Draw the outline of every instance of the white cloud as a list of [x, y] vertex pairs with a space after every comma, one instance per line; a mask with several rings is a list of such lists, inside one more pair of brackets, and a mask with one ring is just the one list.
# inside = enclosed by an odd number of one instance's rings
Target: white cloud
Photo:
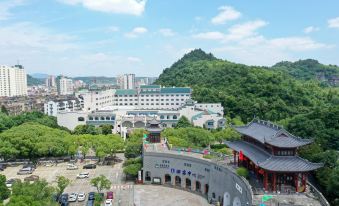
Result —
[[193, 35], [193, 37], [199, 39], [214, 40], [221, 40], [225, 38], [225, 34], [224, 34], [220, 32], [215, 31], [213, 32], [209, 32], [201, 33]]
[[254, 20], [256, 21], [252, 21], [241, 24], [237, 24], [228, 29], [228, 33], [223, 33], [216, 31], [201, 33], [193, 35], [194, 38], [212, 40], [222, 40], [222, 42], [233, 41], [244, 39], [244, 38], [256, 35], [256, 30], [267, 25], [268, 23], [262, 20]]
[[304, 33], [308, 34], [314, 32], [321, 30], [317, 27], [311, 26], [310, 26], [308, 28], [307, 26], [304, 30]]
[[131, 38], [136, 38], [141, 35], [148, 32], [147, 28], [143, 27], [135, 27], [132, 31], [125, 34], [126, 37]]
[[238, 40], [242, 39], [246, 37], [252, 36], [256, 34], [256, 30], [267, 25], [268, 23], [262, 20], [254, 20], [256, 21], [251, 21], [241, 24], [237, 24], [233, 26], [228, 30], [229, 32], [225, 39], [226, 41], [231, 40]]
[[159, 33], [166, 37], [170, 37], [175, 35], [176, 33], [170, 29], [168, 28], [163, 28], [165, 29], [161, 29], [160, 28]]
[[218, 15], [212, 18], [211, 23], [217, 25], [221, 24], [225, 24], [228, 21], [235, 20], [239, 18], [240, 18], [241, 14], [240, 12], [236, 10], [232, 7], [228, 6], [223, 6], [219, 8], [220, 12]]
[[79, 4], [83, 6], [88, 9], [102, 12], [113, 13], [126, 14], [135, 15], [139, 16], [140, 15], [144, 12], [146, 3], [146, 0], [58, 0], [61, 2], [72, 5], [77, 5]]
[[0, 2], [0, 20], [5, 20], [12, 16], [11, 12], [10, 11], [11, 9], [24, 4], [24, 1], [22, 0], [8, 0]]
[[141, 62], [141, 59], [137, 57], [129, 56], [131, 57], [127, 57], [127, 61], [135, 63]]
[[328, 22], [328, 27], [331, 28], [339, 28], [339, 17], [335, 17], [337, 18], [329, 19]]
[[109, 27], [108, 26], [108, 31], [111, 32], [118, 32], [120, 30], [119, 27], [113, 26]]
[[[58, 34], [41, 27], [28, 22], [24, 22], [5, 27], [0, 27], [0, 39], [3, 41], [0, 41], [0, 49], [16, 50], [30, 52], [31, 50], [48, 51], [65, 51], [76, 47], [77, 46], [71, 42], [76, 38], [73, 36], [62, 34]], [[17, 32], [21, 30], [23, 32]]]
[[284, 50], [297, 51], [306, 51], [324, 48], [329, 48], [333, 47], [332, 45], [328, 45], [321, 43], [319, 43], [315, 41], [309, 37], [286, 37], [282, 38], [278, 38], [272, 39], [267, 42], [269, 46], [280, 49]]

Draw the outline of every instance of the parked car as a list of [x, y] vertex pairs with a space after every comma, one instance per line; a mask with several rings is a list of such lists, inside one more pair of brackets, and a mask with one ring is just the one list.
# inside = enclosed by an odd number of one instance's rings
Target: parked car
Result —
[[111, 199], [107, 199], [105, 202], [105, 206], [112, 206], [113, 204], [113, 200]]
[[89, 194], [88, 192], [88, 200], [94, 200], [95, 198], [95, 193], [94, 192], [90, 192]]
[[35, 175], [31, 175], [29, 176], [24, 178], [24, 181], [28, 181], [28, 182], [32, 181], [36, 181], [39, 180], [39, 176]]
[[78, 168], [78, 166], [72, 164], [68, 164], [66, 169], [69, 170], [77, 170]]
[[94, 206], [94, 200], [88, 200], [87, 205], [88, 206]]
[[89, 173], [87, 172], [83, 172], [77, 175], [78, 180], [79, 179], [89, 178]]
[[84, 169], [95, 169], [96, 167], [96, 165], [94, 164], [86, 164], [88, 165], [84, 165], [83, 168]]
[[114, 197], [113, 196], [113, 192], [112, 191], [108, 191], [106, 194], [106, 199], [111, 199], [112, 201]]
[[59, 199], [59, 202], [61, 206], [68, 206], [69, 205], [68, 200], [68, 194], [66, 193], [64, 194], [62, 194]]
[[32, 174], [34, 170], [30, 167], [25, 168], [21, 169], [17, 172], [17, 175], [21, 175]]
[[36, 169], [36, 165], [34, 164], [27, 164], [22, 167], [23, 169], [26, 168], [32, 168], [30, 169], [34, 170]]
[[78, 193], [71, 193], [68, 198], [68, 202], [76, 202], [78, 197]]
[[7, 166], [4, 164], [0, 164], [0, 171], [4, 171], [5, 170]]
[[78, 196], [78, 201], [81, 202], [85, 200], [86, 196], [86, 194], [84, 193], [79, 193]]
[[9, 188], [11, 188], [14, 183], [14, 182], [19, 181], [21, 180], [19, 179], [12, 178], [12, 179], [7, 180], [6, 182], [6, 186]]

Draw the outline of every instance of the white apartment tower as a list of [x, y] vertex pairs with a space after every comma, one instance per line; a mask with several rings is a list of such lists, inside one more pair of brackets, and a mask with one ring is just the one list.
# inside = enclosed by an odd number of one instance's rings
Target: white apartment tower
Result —
[[7, 66], [0, 66], [0, 96], [12, 97], [15, 96], [22, 96], [27, 95], [27, 76], [22, 65], [16, 65], [11, 67]]
[[73, 93], [73, 80], [65, 77], [61, 77], [59, 81], [60, 87], [60, 95], [72, 95]]
[[46, 80], [46, 87], [50, 88], [55, 87], [56, 87], [56, 83], [55, 76], [51, 75], [47, 77]]
[[135, 89], [135, 74], [126, 74], [122, 75], [119, 75], [117, 78], [117, 84], [120, 88], [121, 89]]

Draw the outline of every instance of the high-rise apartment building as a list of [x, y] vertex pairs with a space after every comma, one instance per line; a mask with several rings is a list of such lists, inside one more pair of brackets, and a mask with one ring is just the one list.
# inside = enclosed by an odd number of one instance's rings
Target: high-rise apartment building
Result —
[[46, 80], [45, 84], [47, 85], [45, 86], [49, 88], [56, 87], [56, 81], [55, 76], [51, 75], [47, 77]]
[[59, 94], [62, 95], [72, 95], [74, 91], [73, 80], [69, 78], [62, 76], [59, 79], [58, 77], [57, 89]]
[[27, 95], [27, 76], [22, 65], [16, 65], [11, 67], [7, 66], [0, 66], [0, 96], [5, 96], [9, 97], [16, 96], [23, 96]]
[[117, 76], [117, 84], [120, 88], [121, 89], [135, 89], [135, 74], [123, 74], [125, 75], [121, 75]]

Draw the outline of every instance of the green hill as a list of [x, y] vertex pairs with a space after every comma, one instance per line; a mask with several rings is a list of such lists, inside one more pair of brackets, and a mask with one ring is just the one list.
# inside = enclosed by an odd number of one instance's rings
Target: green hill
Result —
[[293, 134], [315, 139], [315, 143], [301, 150], [300, 155], [312, 161], [325, 163], [325, 167], [316, 172], [316, 177], [328, 199], [335, 205], [339, 202], [338, 198], [339, 162], [339, 87], [322, 87], [319, 81], [310, 80], [319, 71], [323, 71], [325, 76], [334, 74], [338, 68], [334, 66], [324, 66], [313, 60], [306, 60], [293, 63], [287, 62], [279, 63], [272, 67], [247, 66], [218, 59], [200, 50], [194, 50], [163, 71], [155, 83], [167, 86], [191, 86], [193, 90], [193, 98], [200, 102], [221, 102], [224, 107], [225, 115], [231, 118], [240, 117], [242, 121], [249, 122], [254, 116], [281, 124]]
[[298, 79], [307, 80], [312, 80], [316, 79], [321, 81], [326, 82], [330, 79], [335, 76], [339, 76], [339, 67], [335, 65], [325, 65], [320, 63], [316, 60], [311, 59], [308, 59], [304, 60], [300, 60], [295, 62], [291, 62], [287, 61], [280, 62], [271, 67], [271, 69], [285, 72]]
[[31, 75], [27, 75], [27, 85], [29, 86], [33, 86], [45, 84], [44, 79], [40, 79], [32, 77]]
[[306, 81], [299, 81], [283, 71], [270, 69], [266, 67], [247, 66], [217, 59], [210, 54], [207, 54], [200, 50], [194, 50], [173, 64], [170, 68], [166, 68], [160, 76], [156, 83], [167, 86], [189, 86], [193, 87], [193, 98], [200, 102], [221, 102], [225, 109], [225, 113], [231, 117], [240, 116], [243, 121], [249, 121], [255, 116], [273, 121], [277, 121], [292, 117], [295, 115], [310, 112], [313, 107], [329, 105], [339, 101], [338, 95], [332, 95], [335, 90], [321, 88], [316, 82]]

